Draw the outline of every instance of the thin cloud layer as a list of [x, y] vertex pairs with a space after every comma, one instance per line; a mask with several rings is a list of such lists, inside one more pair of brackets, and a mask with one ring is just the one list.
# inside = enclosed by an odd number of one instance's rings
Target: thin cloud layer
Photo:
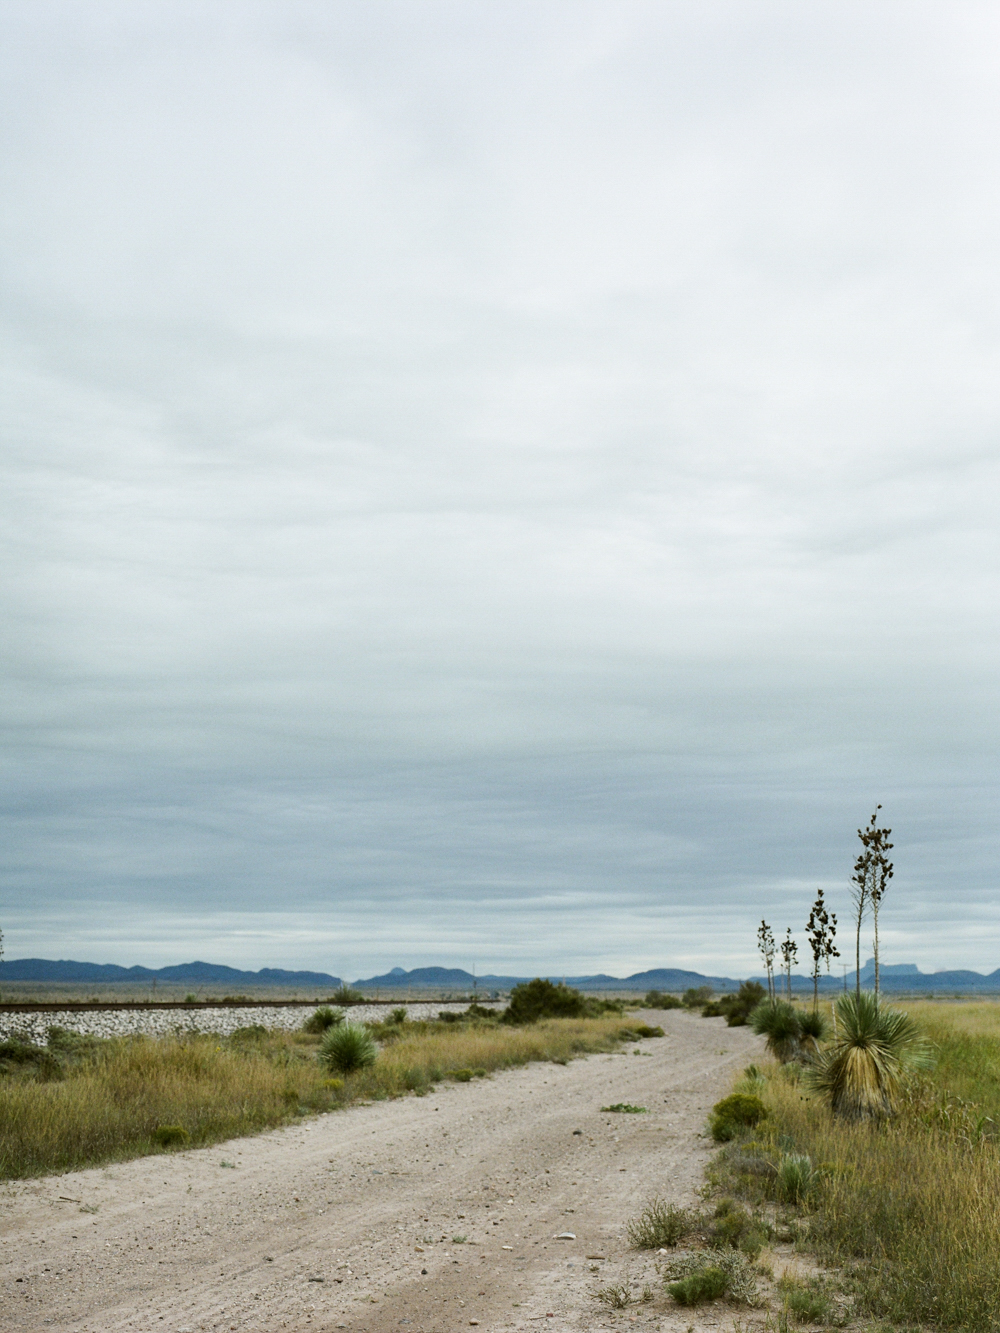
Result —
[[667, 963], [738, 974], [751, 969], [756, 922], [801, 928], [820, 884], [844, 919], [856, 828], [880, 799], [895, 830], [897, 873], [883, 923], [888, 960], [991, 968], [995, 853], [998, 341], [996, 15], [986, 7], [543, 5], [185, 6], [9, 5], [1, 22], [2, 466], [6, 866], [0, 912], [8, 952], [157, 965], [200, 955], [242, 966], [316, 966], [348, 976], [436, 962], [495, 970], [627, 971]]

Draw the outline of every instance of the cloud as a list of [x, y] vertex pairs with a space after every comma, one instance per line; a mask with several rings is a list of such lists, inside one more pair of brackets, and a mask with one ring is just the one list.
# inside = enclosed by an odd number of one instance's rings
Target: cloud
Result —
[[313, 965], [362, 976], [398, 961], [625, 971], [665, 962], [747, 971], [760, 915], [799, 926], [820, 883], [844, 915], [855, 830], [880, 798], [897, 833], [897, 875], [885, 925], [894, 961], [995, 966], [988, 944], [995, 801], [997, 309], [994, 16], [986, 9], [760, 6], [453, 6], [175, 6], [7, 7], [0, 334], [4, 345], [5, 801], [12, 830], [2, 916], [9, 950], [161, 964], [199, 953], [242, 965]]

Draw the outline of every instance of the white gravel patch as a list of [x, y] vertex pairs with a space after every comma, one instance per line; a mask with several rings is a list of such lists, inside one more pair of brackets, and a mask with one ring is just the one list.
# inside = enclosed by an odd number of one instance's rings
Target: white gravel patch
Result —
[[[258, 1025], [269, 1029], [290, 1031], [298, 1028], [317, 1007], [314, 1003], [290, 1006], [231, 1007], [199, 1010], [132, 1010], [52, 1011], [0, 1014], [0, 1040], [16, 1036], [39, 1045], [45, 1045], [48, 1027], [57, 1026], [85, 1035], [107, 1038], [139, 1034], [157, 1036], [191, 1032], [209, 1032], [228, 1037], [238, 1029]], [[468, 1003], [421, 1002], [398, 1005], [357, 1005], [345, 1010], [350, 1021], [382, 1021], [397, 1007], [405, 1007], [411, 1020], [436, 1017], [440, 1011], [463, 1012]], [[502, 1003], [487, 1003], [484, 1007], [502, 1009]]]

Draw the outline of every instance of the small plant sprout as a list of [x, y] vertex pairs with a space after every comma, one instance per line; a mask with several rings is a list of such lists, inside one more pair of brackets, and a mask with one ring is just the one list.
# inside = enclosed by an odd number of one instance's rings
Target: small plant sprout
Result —
[[823, 890], [819, 888], [817, 898], [811, 910], [806, 929], [806, 933], [813, 959], [812, 975], [814, 990], [814, 1012], [818, 1010], [818, 984], [821, 968], [824, 962], [828, 973], [831, 959], [840, 956], [834, 945], [837, 921], [836, 915], [828, 912], [825, 904]]

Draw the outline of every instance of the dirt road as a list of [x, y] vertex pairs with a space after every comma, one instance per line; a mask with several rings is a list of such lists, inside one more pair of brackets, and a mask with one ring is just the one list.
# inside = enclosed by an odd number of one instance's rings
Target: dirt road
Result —
[[[641, 1042], [625, 1054], [589, 1056], [564, 1066], [537, 1065], [465, 1084], [447, 1084], [425, 1097], [361, 1106], [222, 1145], [0, 1188], [0, 1329], [82, 1333], [316, 1330], [348, 1329], [352, 1333], [448, 1333], [460, 1329], [599, 1329], [627, 1323], [666, 1330], [731, 1326], [732, 1314], [711, 1306], [700, 1314], [673, 1309], [665, 1296], [614, 1315], [593, 1294], [610, 1283], [653, 1279], [653, 1257], [628, 1251], [623, 1225], [653, 1193], [679, 1203], [692, 1203], [711, 1144], [700, 1137], [707, 1110], [761, 1046], [748, 1030], [677, 1011], [642, 1016], [665, 1027], [666, 1037]], [[619, 1101], [646, 1106], [646, 1115], [601, 1114], [600, 1107]]]

